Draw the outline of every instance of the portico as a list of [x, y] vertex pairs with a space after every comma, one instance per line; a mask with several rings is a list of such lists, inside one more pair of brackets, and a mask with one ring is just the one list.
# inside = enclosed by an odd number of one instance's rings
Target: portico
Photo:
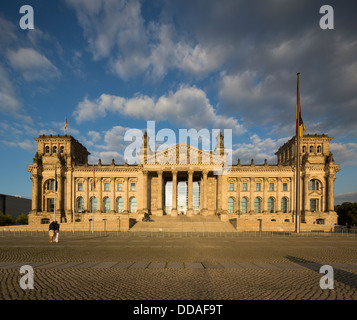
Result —
[[[220, 207], [217, 206], [216, 196], [208, 202], [208, 189], [211, 194], [217, 195], [219, 176], [214, 174], [214, 170], [205, 169], [180, 167], [176, 167], [171, 169], [147, 170], [143, 170], [143, 210], [157, 216], [164, 215], [176, 216], [179, 215], [185, 215], [189, 216], [196, 215], [201, 215], [216, 214]], [[153, 194], [152, 190], [157, 190], [157, 193]]]

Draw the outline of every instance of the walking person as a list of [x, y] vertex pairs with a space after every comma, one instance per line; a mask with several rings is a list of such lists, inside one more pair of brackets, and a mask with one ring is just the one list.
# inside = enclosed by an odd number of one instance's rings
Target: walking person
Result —
[[57, 243], [58, 243], [59, 239], [59, 230], [60, 226], [56, 220], [55, 222], [54, 230], [54, 234], [53, 241]]
[[56, 221], [52, 221], [49, 226], [49, 242], [52, 243], [53, 243], [53, 240], [55, 232], [56, 225]]

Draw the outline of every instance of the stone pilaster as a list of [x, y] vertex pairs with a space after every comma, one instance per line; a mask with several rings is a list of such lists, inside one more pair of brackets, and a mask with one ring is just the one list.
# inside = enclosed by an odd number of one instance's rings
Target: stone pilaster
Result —
[[193, 172], [194, 171], [190, 170], [188, 172], [188, 205], [187, 216], [191, 216], [194, 214], [193, 207]]
[[177, 171], [175, 170], [173, 171], [172, 172], [172, 205], [171, 216], [177, 216]]

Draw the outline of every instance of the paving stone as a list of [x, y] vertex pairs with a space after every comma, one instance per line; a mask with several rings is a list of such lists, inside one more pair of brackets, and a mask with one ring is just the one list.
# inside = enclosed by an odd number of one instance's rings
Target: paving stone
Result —
[[166, 265], [166, 262], [151, 262], [149, 266], [148, 265], [148, 269], [164, 269]]
[[242, 262], [238, 262], [240, 263], [236, 263], [240, 266], [245, 269], [259, 269], [257, 268], [261, 269], [261, 267], [257, 265], [253, 264], [255, 263]]
[[272, 269], [281, 270], [281, 268], [279, 268], [279, 267], [275, 265], [270, 263], [256, 262], [254, 264], [263, 269]]
[[5, 265], [0, 266], [1, 269], [8, 269], [21, 267], [23, 265], [28, 265], [28, 262], [11, 262], [7, 263], [3, 264]]
[[67, 262], [50, 262], [48, 263], [37, 267], [40, 268], [47, 268], [45, 269], [55, 268], [66, 263]]
[[136, 262], [130, 266], [129, 269], [144, 269], [148, 266], [149, 262]]
[[183, 269], [184, 267], [183, 263], [181, 262], [168, 262], [166, 268], [171, 269]]
[[191, 268], [198, 269], [202, 269], [204, 268], [201, 262], [185, 262], [184, 264], [186, 269]]
[[68, 268], [72, 268], [82, 263], [80, 262], [67, 262], [67, 263], [60, 265], [57, 266], [57, 268], [63, 269]]
[[209, 269], [218, 269], [225, 268], [219, 263], [214, 263], [206, 262], [202, 262], [202, 263], [204, 267], [204, 268]]
[[90, 268], [110, 268], [119, 262], [100, 262]]
[[222, 262], [220, 263], [224, 268], [231, 269], [242, 269], [243, 267], [234, 262]]
[[121, 269], [126, 269], [134, 263], [132, 262], [120, 262], [112, 266], [112, 268]]
[[297, 264], [293, 263], [273, 263], [273, 265], [277, 266], [277, 267], [282, 269], [285, 270], [300, 270], [305, 268]]
[[98, 262], [86, 262], [82, 263], [78, 265], [75, 266], [75, 268], [90, 268], [98, 264]]

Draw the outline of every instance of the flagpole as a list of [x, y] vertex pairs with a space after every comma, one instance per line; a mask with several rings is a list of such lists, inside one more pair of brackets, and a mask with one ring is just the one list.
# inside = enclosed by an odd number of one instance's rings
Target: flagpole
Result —
[[56, 167], [56, 163], [55, 166], [55, 172], [54, 187], [54, 221], [56, 221], [56, 192], [57, 180]]
[[72, 212], [73, 228], [73, 234], [75, 231], [75, 219], [74, 215], [75, 207], [75, 187], [74, 170], [74, 162], [73, 164], [72, 176], [73, 180], [72, 185], [73, 185], [72, 190]]
[[95, 182], [95, 173], [94, 164], [93, 166], [93, 185], [92, 192], [93, 190], [92, 205], [92, 234], [94, 231], [94, 212], [93, 208], [94, 204], [94, 198]]
[[296, 146], [296, 210], [295, 229], [296, 233], [300, 233], [300, 108], [299, 87], [299, 77], [300, 73], [297, 73], [297, 117], [296, 122], [297, 120], [296, 129], [296, 137], [297, 141]]

